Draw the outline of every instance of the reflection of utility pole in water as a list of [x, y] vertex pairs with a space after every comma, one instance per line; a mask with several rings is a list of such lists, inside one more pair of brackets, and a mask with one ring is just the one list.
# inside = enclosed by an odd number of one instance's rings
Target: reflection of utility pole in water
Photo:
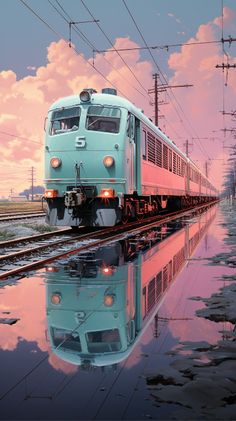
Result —
[[154, 318], [154, 332], [153, 334], [154, 338], [158, 338], [160, 334], [158, 331], [158, 313], [157, 313]]

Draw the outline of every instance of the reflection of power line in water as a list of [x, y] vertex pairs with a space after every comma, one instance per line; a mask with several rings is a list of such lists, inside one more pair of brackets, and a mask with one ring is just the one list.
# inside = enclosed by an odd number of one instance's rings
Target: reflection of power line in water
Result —
[[59, 394], [70, 384], [77, 374], [77, 370], [76, 373], [72, 376], [66, 382], [66, 380], [68, 376], [66, 375], [64, 375], [64, 376], [58, 387], [56, 391], [55, 390], [52, 394], [46, 395], [33, 395], [32, 392], [29, 395], [27, 388], [28, 390], [27, 380], [28, 378], [25, 379], [25, 395], [24, 400], [33, 399], [45, 399], [52, 400], [58, 397]]

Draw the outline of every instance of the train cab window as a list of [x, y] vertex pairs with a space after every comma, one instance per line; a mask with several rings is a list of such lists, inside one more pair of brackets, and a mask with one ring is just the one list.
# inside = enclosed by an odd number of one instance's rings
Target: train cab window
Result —
[[51, 120], [50, 127], [49, 131], [50, 135], [54, 135], [61, 134], [66, 132], [77, 131], [79, 127], [80, 118], [81, 112], [81, 108], [79, 107], [72, 107], [68, 108], [61, 108], [63, 109], [53, 111], [52, 114]]
[[95, 331], [86, 333], [86, 339], [87, 343], [88, 351], [92, 353], [102, 353], [115, 352], [120, 350], [121, 348], [121, 343], [119, 331], [118, 329], [109, 329], [107, 330], [99, 331]]
[[100, 131], [110, 133], [118, 133], [120, 124], [121, 112], [119, 108], [100, 106], [90, 106], [88, 109], [86, 123], [86, 129], [93, 131]]
[[52, 340], [55, 347], [60, 347], [60, 349], [69, 350], [72, 352], [81, 352], [81, 345], [79, 335], [75, 332], [68, 330], [57, 328], [51, 328], [51, 330]]

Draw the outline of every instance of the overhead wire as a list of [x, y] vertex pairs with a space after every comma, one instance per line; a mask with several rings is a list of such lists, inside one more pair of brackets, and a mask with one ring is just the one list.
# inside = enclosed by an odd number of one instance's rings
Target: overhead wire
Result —
[[[54, 9], [63, 19], [68, 25], [71, 21], [72, 23], [72, 19], [67, 13], [61, 5], [57, 1], [58, 6], [62, 9], [65, 15], [67, 15], [68, 19], [65, 17], [51, 1], [52, 0], [48, 0], [49, 3]], [[82, 39], [87, 45], [92, 51], [94, 47], [92, 44], [82, 31], [78, 28], [77, 27], [77, 31]]]
[[[68, 41], [63, 35], [59, 33], [50, 25], [42, 18], [40, 17], [38, 13], [34, 10], [23, 0], [18, 0], [27, 8], [43, 23], [60, 39], [63, 39], [67, 44], [68, 42]], [[88, 60], [80, 53], [77, 50], [74, 46], [71, 46], [71, 47], [75, 52], [78, 55], [91, 67], [105, 80], [112, 86], [116, 89], [118, 90], [118, 89], [115, 84], [111, 81], [97, 68]], [[123, 93], [119, 88], [119, 90], [124, 97], [126, 97], [125, 93]]]
[[[60, 12], [56, 6], [52, 4], [51, 0], [48, 0], [49, 3], [66, 22], [68, 25], [73, 21], [71, 17], [66, 11], [63, 7], [58, 0], [56, 0], [57, 5], [59, 6], [62, 11], [63, 11], [64, 15]], [[76, 23], [73, 25], [73, 29], [78, 36], [82, 37], [82, 39], [91, 49], [93, 53], [98, 51], [94, 44], [90, 42], [90, 41], [78, 27]], [[130, 83], [114, 65], [104, 56], [102, 57], [126, 82]], [[137, 91], [137, 92], [148, 100], [149, 98], [144, 95], [140, 90], [135, 87], [131, 85], [133, 89]], [[96, 21], [93, 17], [93, 19], [96, 24]], [[68, 17], [66, 19], [65, 15], [66, 16]], [[126, 95], [125, 97], [128, 99]]]
[[[115, 47], [113, 47], [122, 61], [129, 70], [135, 79], [148, 96], [150, 98], [151, 98], [148, 92], [144, 87], [133, 71], [130, 67], [126, 62], [119, 52]], [[95, 22], [99, 29], [102, 33], [110, 45], [113, 46], [113, 43], [102, 28], [100, 24], [97, 22]], [[84, 7], [92, 18], [92, 19], [96, 20], [95, 19], [93, 15], [90, 10], [85, 3], [84, 0], [80, 0]]]
[[[193, 42], [185, 43], [171, 44], [161, 45], [151, 46], [147, 46], [124, 48], [120, 48], [116, 50], [122, 52], [126, 51], [145, 50], [149, 49], [152, 50], [160, 49], [161, 50], [166, 49], [168, 52], [169, 48], [173, 48], [185, 46], [191, 46], [200, 45], [221, 43], [223, 41], [219, 40], [214, 40], [216, 41], [211, 41]], [[101, 53], [108, 52], [112, 53], [116, 51], [113, 49], [109, 49], [111, 50], [100, 50], [97, 52]]]
[[36, 143], [41, 145], [42, 147], [43, 145], [43, 143], [39, 141], [33, 140], [25, 137], [19, 136], [16, 134], [9, 133], [4, 131], [0, 130], [0, 134], [2, 134], [12, 137], [19, 139], [28, 141], [32, 143]]

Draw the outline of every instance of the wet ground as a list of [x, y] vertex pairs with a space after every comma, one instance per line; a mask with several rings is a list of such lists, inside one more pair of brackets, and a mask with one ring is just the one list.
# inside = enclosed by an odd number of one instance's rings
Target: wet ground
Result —
[[236, 299], [236, 204], [225, 202], [201, 215], [163, 227], [143, 235], [112, 244], [108, 247], [93, 250], [32, 273], [28, 277], [0, 283], [0, 419], [40, 420], [82, 420], [101, 419], [118, 420], [122, 419], [197, 420], [213, 419], [236, 420], [236, 343], [235, 339]]

